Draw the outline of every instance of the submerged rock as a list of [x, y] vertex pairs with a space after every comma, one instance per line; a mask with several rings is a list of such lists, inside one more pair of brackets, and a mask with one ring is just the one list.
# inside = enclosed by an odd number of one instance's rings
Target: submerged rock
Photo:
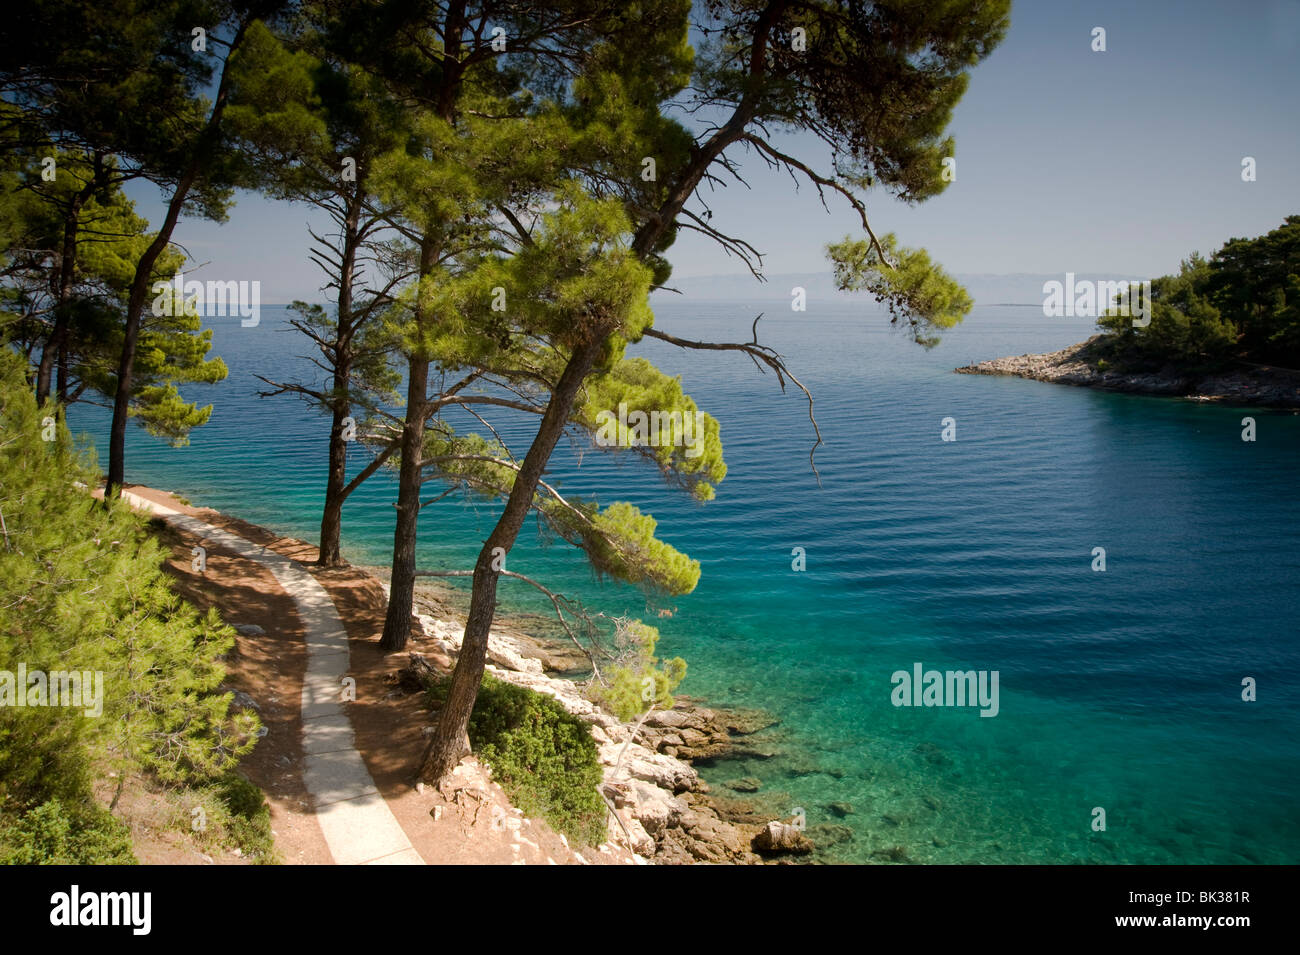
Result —
[[854, 830], [848, 826], [830, 823], [821, 823], [809, 829], [810, 838], [818, 847], [826, 847], [838, 845], [852, 841], [855, 836]]
[[878, 850], [872, 855], [884, 858], [891, 862], [901, 863], [910, 861], [907, 851], [904, 846], [894, 846], [884, 849]]

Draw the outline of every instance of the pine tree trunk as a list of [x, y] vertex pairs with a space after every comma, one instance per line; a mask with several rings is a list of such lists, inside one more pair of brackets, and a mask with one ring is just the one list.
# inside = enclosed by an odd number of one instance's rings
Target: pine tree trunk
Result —
[[51, 390], [52, 373], [58, 348], [57, 339], [61, 337], [64, 320], [62, 309], [56, 309], [55, 324], [50, 336], [45, 342], [37, 368], [35, 395], [38, 408], [42, 408], [50, 396]]
[[437, 727], [421, 770], [421, 777], [431, 784], [448, 774], [469, 750], [467, 728], [484, 672], [490, 630], [494, 619], [499, 571], [493, 569], [496, 548], [509, 552], [529, 512], [535, 492], [551, 454], [563, 432], [579, 391], [603, 343], [604, 334], [596, 334], [591, 342], [581, 345], [572, 355], [550, 399], [535, 438], [524, 459], [499, 520], [481, 550], [475, 566], [471, 602], [464, 637], [447, 698], [439, 712]]
[[58, 393], [61, 400], [66, 400], [66, 341], [68, 330], [68, 310], [70, 306], [74, 281], [80, 210], [97, 185], [97, 180], [92, 179], [74, 196], [64, 217], [59, 279], [54, 327], [43, 349], [37, 372], [36, 397], [38, 407], [43, 406], [51, 392], [51, 380], [56, 358], [59, 362], [59, 376]]
[[329, 448], [329, 460], [326, 492], [320, 531], [318, 565], [325, 568], [333, 568], [345, 566], [341, 554], [341, 521], [346, 475], [347, 443], [343, 438], [343, 421], [348, 415], [349, 407], [341, 403], [335, 407]]
[[125, 440], [133, 381], [134, 361], [143, 312], [152, 282], [154, 265], [169, 243], [186, 200], [204, 165], [209, 162], [218, 140], [222, 118], [229, 95], [230, 59], [241, 45], [251, 20], [241, 21], [229, 45], [211, 112], [187, 166], [177, 183], [160, 229], [137, 263], [128, 300], [122, 349], [119, 362], [110, 433], [109, 462], [104, 498], [107, 503], [124, 485]]
[[405, 648], [410, 634], [413, 605], [416, 563], [416, 545], [421, 491], [422, 461], [429, 360], [416, 357], [409, 360], [407, 413], [403, 429], [399, 475], [399, 489], [388, 607], [380, 648], [386, 651], [398, 651]]
[[[418, 354], [408, 359], [407, 405], [402, 437], [399, 473], [399, 489], [388, 607], [380, 648], [386, 651], [403, 650], [409, 638], [413, 606], [416, 560], [416, 543], [422, 484], [422, 456], [428, 400], [427, 392], [430, 361]], [[419, 280], [428, 275], [437, 259], [438, 245], [431, 234], [421, 242]], [[429, 316], [421, 295], [415, 305], [416, 326], [422, 331]]]
[[329, 460], [326, 492], [321, 524], [318, 565], [329, 569], [346, 565], [341, 556], [341, 525], [342, 509], [346, 496], [347, 441], [343, 435], [343, 421], [352, 413], [349, 399], [354, 351], [353, 337], [355, 329], [352, 308], [356, 253], [360, 243], [359, 222], [363, 200], [362, 181], [357, 181], [355, 191], [348, 199], [337, 306], [335, 350], [333, 376], [333, 418], [329, 449]]
[[113, 497], [124, 485], [124, 467], [125, 441], [129, 412], [135, 356], [141, 321], [154, 264], [169, 241], [191, 180], [175, 193], [164, 225], [139, 261], [128, 302], [122, 349], [120, 354], [110, 434], [109, 463], [105, 492], [105, 502]]
[[69, 353], [66, 326], [64, 332], [60, 339], [57, 361], [56, 380], [56, 387], [55, 392], [61, 407], [67, 405], [67, 389], [69, 373]]

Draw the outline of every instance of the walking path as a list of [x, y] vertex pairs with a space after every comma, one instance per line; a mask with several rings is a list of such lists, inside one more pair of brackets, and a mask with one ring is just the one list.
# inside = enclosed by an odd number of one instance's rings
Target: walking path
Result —
[[336, 864], [424, 864], [377, 788], [356, 748], [352, 727], [342, 705], [344, 686], [341, 679], [348, 673], [350, 661], [348, 637], [334, 605], [325, 589], [299, 563], [235, 534], [125, 490], [121, 496], [135, 508], [151, 512], [173, 526], [264, 565], [295, 602], [306, 634], [307, 661], [301, 700], [301, 719], [305, 757], [304, 784], [314, 800], [315, 815]]

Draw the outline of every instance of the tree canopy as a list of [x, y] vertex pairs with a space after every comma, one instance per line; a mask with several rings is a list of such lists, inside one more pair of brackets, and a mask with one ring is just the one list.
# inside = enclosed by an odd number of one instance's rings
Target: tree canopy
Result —
[[1182, 262], [1179, 273], [1154, 279], [1151, 284], [1152, 313], [1148, 325], [1135, 325], [1131, 318], [1115, 313], [1101, 316], [1097, 326], [1110, 333], [1118, 355], [1135, 359], [1164, 361], [1218, 368], [1240, 360], [1293, 368], [1300, 367], [1300, 215], [1291, 215], [1279, 227], [1258, 238], [1232, 238], [1207, 259], [1195, 253]]

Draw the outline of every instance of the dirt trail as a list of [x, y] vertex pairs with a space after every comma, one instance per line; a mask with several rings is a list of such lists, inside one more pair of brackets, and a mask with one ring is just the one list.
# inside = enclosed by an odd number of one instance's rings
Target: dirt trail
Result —
[[[383, 590], [375, 579], [357, 568], [327, 571], [312, 566], [318, 551], [312, 546], [211, 510], [187, 506], [168, 493], [133, 485], [129, 493], [203, 524], [180, 520], [159, 532], [175, 555], [169, 564], [181, 592], [200, 607], [216, 606], [229, 624], [262, 628], [241, 637], [229, 661], [228, 686], [250, 696], [269, 731], [239, 768], [267, 792], [278, 849], [287, 863], [321, 864], [336, 861], [327, 834], [337, 843], [339, 829], [317, 815], [344, 800], [329, 800], [324, 807], [307, 790], [320, 787], [321, 771], [310, 751], [347, 749], [358, 754], [379, 795], [345, 801], [367, 803], [374, 819], [395, 818], [401, 833], [385, 832], [393, 850], [380, 860], [438, 864], [633, 864], [637, 859], [620, 847], [608, 845], [576, 852], [544, 820], [524, 819], [471, 756], [438, 789], [413, 785], [431, 717], [417, 695], [405, 695], [395, 688], [392, 676], [406, 660], [406, 653], [385, 654], [377, 647], [385, 610]], [[322, 587], [345, 629], [348, 649], [336, 669], [355, 680], [355, 700], [340, 704], [345, 717], [329, 723], [345, 736], [351, 730], [350, 746], [322, 745], [310, 730], [304, 747], [303, 699], [315, 714], [303, 613], [282, 584], [285, 566]], [[191, 548], [198, 544], [207, 548], [206, 569], [201, 576], [191, 569]], [[281, 569], [279, 575], [250, 555], [248, 546]], [[328, 690], [333, 699], [339, 680], [331, 680]], [[318, 607], [307, 611], [319, 625]], [[345, 861], [362, 861], [345, 850]], [[204, 534], [204, 524], [220, 533]]]

